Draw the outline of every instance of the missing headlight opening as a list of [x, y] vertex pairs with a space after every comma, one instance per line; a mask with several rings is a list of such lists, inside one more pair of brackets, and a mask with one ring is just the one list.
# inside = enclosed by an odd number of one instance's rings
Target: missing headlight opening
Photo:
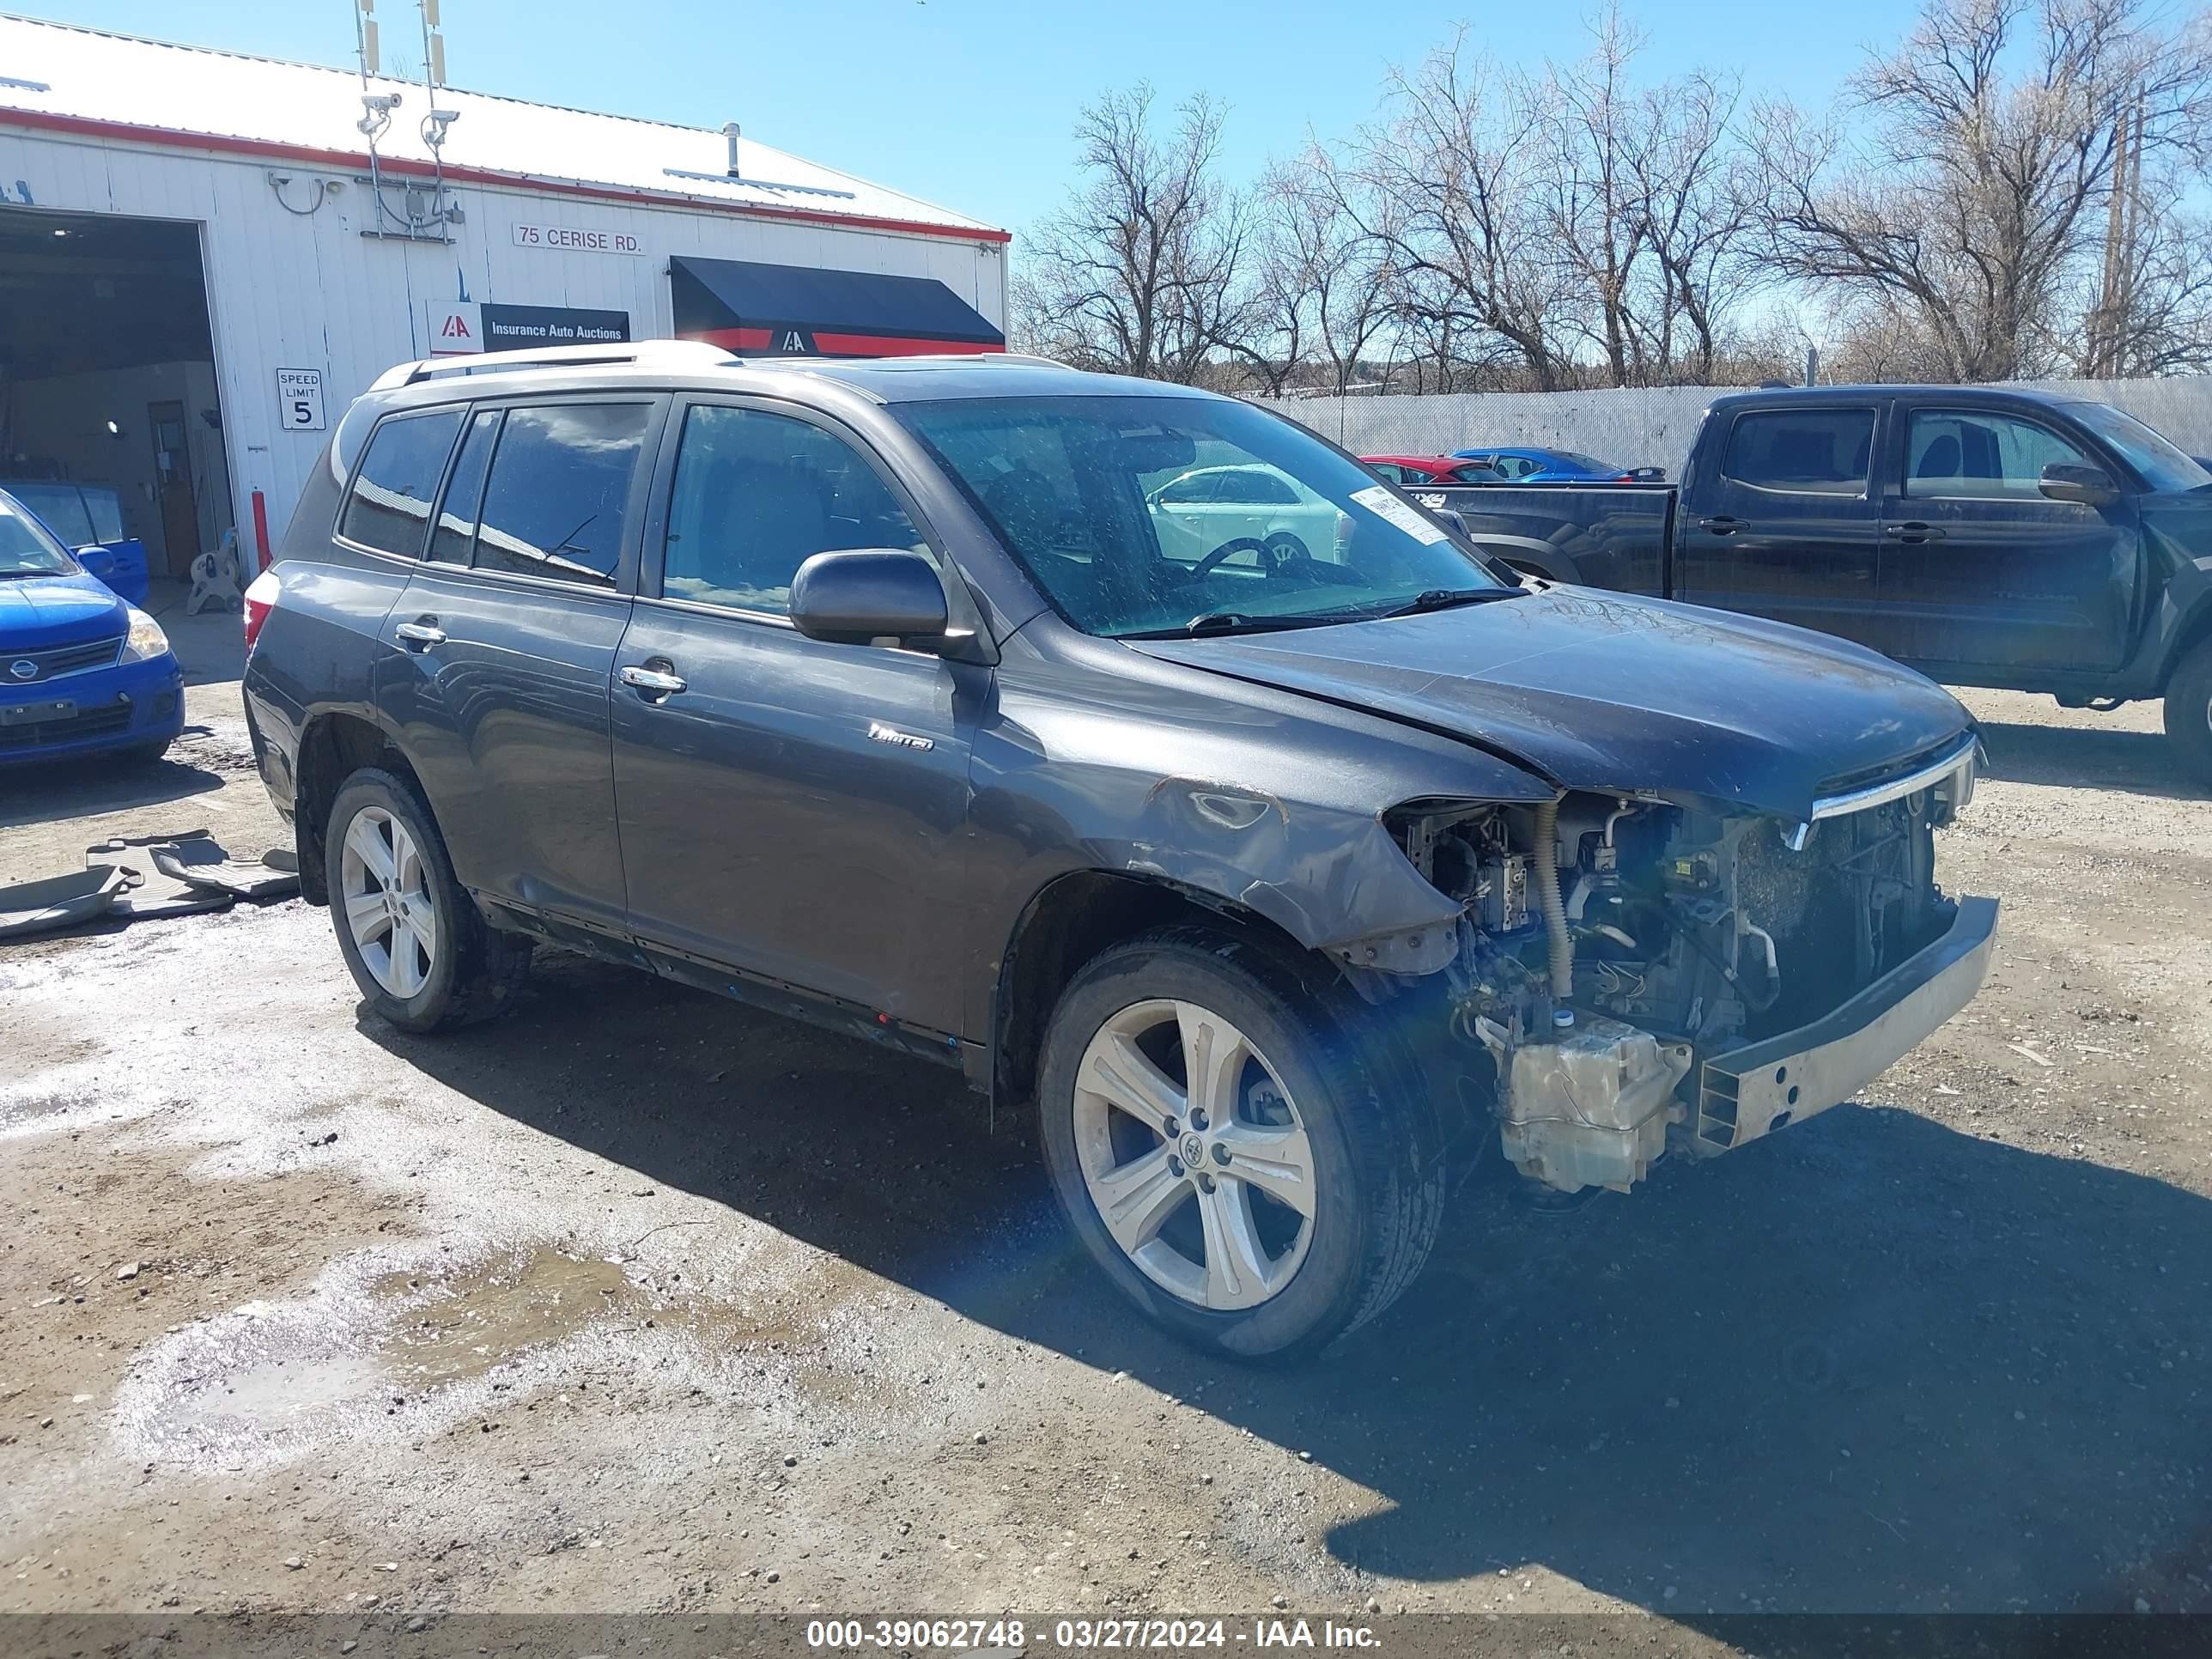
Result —
[[[1971, 763], [1936, 782], [1796, 825], [1766, 816], [1637, 797], [1571, 793], [1538, 806], [1425, 801], [1401, 806], [1384, 820], [1414, 869], [1461, 908], [1443, 966], [1414, 970], [1360, 942], [1336, 953], [1360, 994], [1407, 1022], [1442, 1022], [1462, 1085], [1459, 1094], [1491, 1103], [1504, 1153], [1522, 1176], [1566, 1193], [1597, 1186], [1626, 1192], [1668, 1150], [1713, 1155], [1843, 1101], [1972, 993], [1993, 925], [1942, 895], [1934, 879], [1933, 829], [1948, 822], [1972, 790]], [[1900, 1019], [1876, 1019], [1893, 1000], [1911, 1011]], [[1901, 1041], [1886, 1028], [1912, 1024]]]

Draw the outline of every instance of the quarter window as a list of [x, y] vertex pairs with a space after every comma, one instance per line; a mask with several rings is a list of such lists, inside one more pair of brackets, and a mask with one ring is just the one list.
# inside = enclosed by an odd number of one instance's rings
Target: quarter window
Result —
[[1759, 411], [1741, 416], [1735, 423], [1723, 465], [1724, 475], [1736, 483], [1754, 488], [1784, 492], [1859, 497], [1866, 493], [1875, 419], [1871, 408]]
[[602, 587], [614, 586], [635, 471], [653, 410], [645, 404], [580, 404], [508, 409], [486, 480], [474, 559], [475, 567]]
[[1908, 426], [1905, 495], [1923, 498], [2039, 498], [2043, 467], [2054, 463], [2081, 464], [2087, 459], [2076, 447], [2040, 426], [2002, 415], [1982, 411], [1915, 410]]
[[376, 426], [345, 503], [338, 533], [350, 542], [389, 554], [412, 558], [421, 556], [433, 497], [462, 419], [462, 410], [448, 407], [416, 415], [387, 416]]
[[817, 552], [866, 548], [901, 548], [927, 553], [926, 541], [895, 495], [864, 458], [843, 440], [811, 422], [759, 410], [697, 405], [686, 416], [672, 492], [662, 586], [664, 597], [780, 615], [787, 612], [790, 588], [800, 564]]

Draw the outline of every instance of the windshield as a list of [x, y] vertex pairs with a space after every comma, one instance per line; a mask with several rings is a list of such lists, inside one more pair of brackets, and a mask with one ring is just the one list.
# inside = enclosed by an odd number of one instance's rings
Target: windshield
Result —
[[2195, 489], [2212, 483], [2212, 474], [2148, 425], [2107, 404], [2083, 402], [2068, 405], [2074, 416], [2120, 453], [2154, 493], [2173, 493]]
[[4, 495], [0, 495], [0, 580], [33, 575], [73, 574], [77, 568], [67, 552], [46, 530]]
[[1515, 592], [1403, 497], [1297, 427], [1242, 403], [1216, 398], [1111, 396], [961, 400], [899, 405], [898, 414], [950, 471], [1061, 613], [1089, 633], [1110, 637], [1184, 631], [1200, 623], [1218, 630], [1341, 622], [1382, 615], [1442, 594]]

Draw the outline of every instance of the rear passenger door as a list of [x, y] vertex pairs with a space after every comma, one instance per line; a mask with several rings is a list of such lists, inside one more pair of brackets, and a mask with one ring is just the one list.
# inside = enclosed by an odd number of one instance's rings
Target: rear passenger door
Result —
[[1879, 495], [1870, 479], [1886, 400], [1852, 400], [1750, 408], [1735, 414], [1723, 445], [1717, 472], [1686, 490], [1679, 525], [1675, 597], [1689, 602], [1769, 617], [1878, 646], [1877, 585], [1881, 545]]
[[963, 1024], [958, 964], [969, 931], [959, 903], [973, 725], [989, 687], [989, 671], [915, 650], [819, 642], [797, 633], [787, 614], [797, 568], [817, 551], [901, 546], [934, 555], [927, 527], [884, 466], [851, 434], [803, 410], [755, 399], [696, 399], [680, 410], [664, 453], [641, 595], [617, 658], [613, 720], [614, 768], [633, 932], [677, 970], [715, 984], [715, 965], [825, 995], [946, 1037]]
[[441, 492], [427, 556], [384, 624], [394, 650], [380, 699], [417, 769], [464, 885], [561, 924], [618, 934], [624, 921], [624, 891], [610, 751], [610, 684], [616, 651], [629, 618], [647, 469], [640, 464], [658, 433], [665, 398], [595, 396], [475, 405]]

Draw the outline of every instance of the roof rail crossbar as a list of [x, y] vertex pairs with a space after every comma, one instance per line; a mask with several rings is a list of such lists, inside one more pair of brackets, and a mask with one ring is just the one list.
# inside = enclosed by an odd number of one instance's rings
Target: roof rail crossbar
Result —
[[398, 364], [376, 380], [372, 391], [390, 390], [444, 376], [529, 369], [617, 365], [691, 370], [732, 365], [741, 361], [726, 349], [702, 341], [657, 339], [614, 345], [581, 344], [454, 355]]

